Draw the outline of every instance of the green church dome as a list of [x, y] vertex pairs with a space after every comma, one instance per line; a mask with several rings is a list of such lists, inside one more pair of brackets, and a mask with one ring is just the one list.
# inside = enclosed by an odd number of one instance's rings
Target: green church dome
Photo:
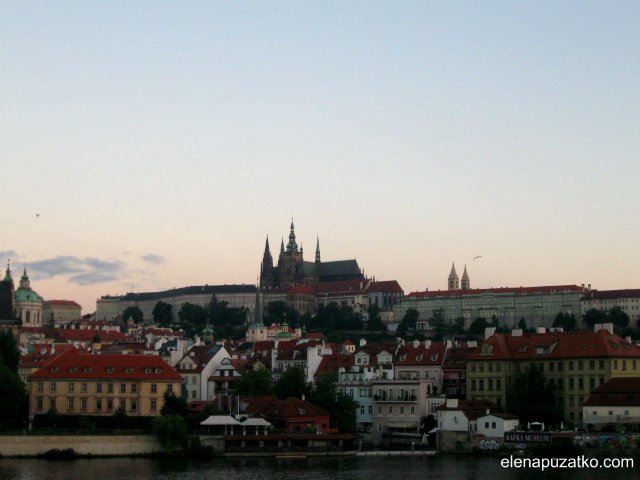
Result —
[[18, 288], [15, 292], [15, 296], [16, 302], [43, 302], [42, 297], [37, 293], [29, 288], [29, 289]]

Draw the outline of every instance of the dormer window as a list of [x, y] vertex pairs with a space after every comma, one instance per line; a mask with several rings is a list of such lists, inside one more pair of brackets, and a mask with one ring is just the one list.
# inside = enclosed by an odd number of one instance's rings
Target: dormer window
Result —
[[84, 369], [84, 373], [90, 373], [92, 369], [89, 367], [85, 367]]
[[162, 369], [158, 368], [156, 368], [155, 370], [155, 374], [156, 373], [158, 374], [162, 372]]
[[77, 371], [77, 367], [70, 367], [69, 369], [69, 373], [76, 373]]
[[151, 373], [151, 369], [150, 368], [146, 368], [145, 370], [145, 374], [146, 372], [147, 374]]
[[51, 373], [57, 373], [58, 371], [58, 367], [53, 367], [50, 369]]
[[107, 367], [107, 373], [114, 373], [114, 369], [115, 370], [113, 367], [109, 367], [108, 369]]
[[126, 373], [130, 374], [133, 373], [133, 368], [127, 368], [126, 371]]
[[400, 361], [404, 361], [406, 358], [406, 354], [402, 354], [404, 355], [401, 355], [399, 359]]
[[298, 408], [299, 412], [300, 415], [304, 415], [305, 413], [305, 409], [303, 408]]
[[423, 354], [420, 354], [416, 356], [416, 361], [421, 361], [423, 357]]

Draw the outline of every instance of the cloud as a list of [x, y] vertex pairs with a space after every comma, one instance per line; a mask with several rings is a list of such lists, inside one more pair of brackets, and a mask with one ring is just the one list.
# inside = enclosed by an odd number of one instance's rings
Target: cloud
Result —
[[105, 260], [92, 257], [58, 256], [53, 258], [35, 261], [28, 264], [29, 273], [33, 274], [35, 279], [49, 278], [61, 275], [70, 275], [69, 280], [71, 282], [83, 286], [115, 280], [125, 272], [125, 265], [121, 262], [117, 260]]
[[107, 274], [96, 272], [89, 272], [75, 275], [70, 277], [69, 281], [77, 284], [80, 286], [84, 286], [116, 280], [118, 276], [114, 274]]
[[165, 258], [161, 256], [153, 254], [148, 254], [141, 257], [144, 261], [156, 264], [161, 264], [165, 262]]
[[3, 250], [5, 251], [0, 251], [0, 260], [3, 261], [7, 259], [16, 260], [19, 256], [16, 251], [12, 250]]

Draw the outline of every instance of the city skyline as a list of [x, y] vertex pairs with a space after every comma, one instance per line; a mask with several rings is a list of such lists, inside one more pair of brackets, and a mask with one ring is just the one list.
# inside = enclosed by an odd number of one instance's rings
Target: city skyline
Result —
[[3, 207], [0, 211], [0, 262], [11, 258], [15, 281], [26, 261], [34, 289], [46, 299], [76, 299], [89, 314], [100, 295], [161, 290], [190, 285], [256, 283], [267, 234], [275, 252], [281, 237], [287, 238], [290, 216], [310, 261], [319, 235], [323, 260], [354, 258], [369, 277], [398, 280], [405, 291], [445, 289], [452, 261], [461, 275], [466, 263], [473, 288], [585, 283], [602, 290], [640, 287], [638, 163], [640, 111], [639, 5], [632, 3], [480, 3], [327, 4], [5, 3], [0, 21], [0, 51], [3, 61], [0, 172]]

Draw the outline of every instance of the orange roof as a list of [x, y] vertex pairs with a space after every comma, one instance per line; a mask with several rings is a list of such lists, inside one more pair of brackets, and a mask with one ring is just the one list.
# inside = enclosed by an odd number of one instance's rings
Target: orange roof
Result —
[[443, 364], [446, 350], [446, 345], [441, 342], [434, 342], [427, 350], [422, 342], [416, 347], [409, 343], [399, 348], [394, 361], [394, 366], [440, 366]]
[[316, 376], [338, 372], [339, 368], [350, 369], [355, 363], [354, 355], [346, 354], [335, 354], [327, 355], [323, 356], [316, 372]]
[[393, 292], [403, 294], [404, 292], [399, 283], [395, 280], [388, 281], [376, 281], [371, 283], [367, 289], [367, 292]]
[[134, 354], [118, 355], [104, 354], [94, 355], [81, 353], [74, 348], [58, 356], [31, 375], [29, 379], [73, 379], [140, 380], [183, 381], [175, 369], [165, 362], [161, 357], [154, 355], [140, 355]]

